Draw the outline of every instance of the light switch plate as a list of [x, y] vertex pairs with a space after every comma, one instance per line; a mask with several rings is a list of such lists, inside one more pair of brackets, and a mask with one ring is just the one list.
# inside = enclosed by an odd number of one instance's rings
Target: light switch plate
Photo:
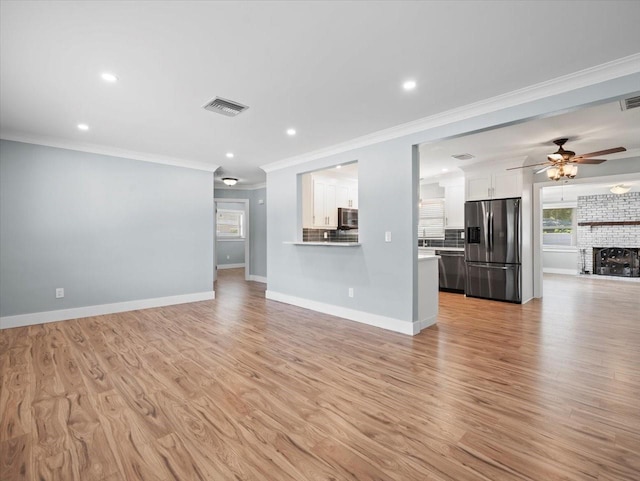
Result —
[[391, 242], [391, 233], [390, 231], [386, 231], [385, 234], [385, 242]]
[[64, 298], [64, 288], [56, 288], [55, 292], [55, 296], [57, 299], [62, 298]]

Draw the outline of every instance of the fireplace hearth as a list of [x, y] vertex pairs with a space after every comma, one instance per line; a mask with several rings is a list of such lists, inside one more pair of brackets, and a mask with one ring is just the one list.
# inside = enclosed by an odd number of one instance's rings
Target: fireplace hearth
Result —
[[640, 248], [628, 248], [608, 247], [604, 248], [600, 247], [593, 247], [593, 274], [600, 275], [626, 277], [640, 277]]

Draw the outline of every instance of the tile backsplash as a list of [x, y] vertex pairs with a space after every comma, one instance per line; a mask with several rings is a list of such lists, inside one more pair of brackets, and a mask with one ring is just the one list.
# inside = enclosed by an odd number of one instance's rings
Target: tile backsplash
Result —
[[464, 229], [445, 229], [445, 239], [419, 239], [418, 245], [422, 247], [464, 247], [465, 242], [463, 238]]
[[[303, 228], [303, 242], [358, 242], [358, 231], [356, 230], [343, 231], [337, 230], [317, 229]], [[327, 238], [324, 237], [325, 231], [327, 234]]]

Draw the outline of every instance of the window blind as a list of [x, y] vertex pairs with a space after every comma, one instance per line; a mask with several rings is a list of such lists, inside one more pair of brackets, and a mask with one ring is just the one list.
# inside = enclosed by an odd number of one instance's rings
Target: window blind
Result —
[[419, 210], [418, 233], [418, 238], [435, 239], [445, 239], [445, 224], [444, 220], [445, 216], [444, 205], [444, 199], [428, 199], [422, 200]]

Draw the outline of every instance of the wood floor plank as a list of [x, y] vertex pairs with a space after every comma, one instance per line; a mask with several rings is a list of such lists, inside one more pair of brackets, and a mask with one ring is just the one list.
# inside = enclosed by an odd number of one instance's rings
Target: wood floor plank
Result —
[[77, 469], [79, 479], [90, 481], [100, 481], [105, 477], [117, 471], [115, 460], [110, 446], [108, 442], [97, 414], [87, 393], [83, 391], [66, 394], [69, 402], [69, 415], [67, 425], [69, 434], [70, 448], [74, 468]]
[[30, 381], [30, 374], [17, 367], [6, 374], [5, 377], [0, 378], [0, 441], [4, 441], [19, 436], [30, 433], [32, 420], [31, 415], [31, 410], [32, 388]]
[[219, 271], [216, 300], [108, 315], [0, 331], [0, 479], [8, 481], [91, 480], [97, 481], [252, 480], [527, 481], [637, 481], [640, 477], [640, 336], [638, 283], [553, 275], [545, 275], [545, 298], [522, 306], [441, 293], [438, 323], [412, 338], [265, 299], [263, 284], [244, 281], [241, 271]]
[[0, 442], [0, 480], [5, 481], [26, 481], [35, 480], [32, 464], [31, 447], [31, 440], [29, 434], [25, 434]]

